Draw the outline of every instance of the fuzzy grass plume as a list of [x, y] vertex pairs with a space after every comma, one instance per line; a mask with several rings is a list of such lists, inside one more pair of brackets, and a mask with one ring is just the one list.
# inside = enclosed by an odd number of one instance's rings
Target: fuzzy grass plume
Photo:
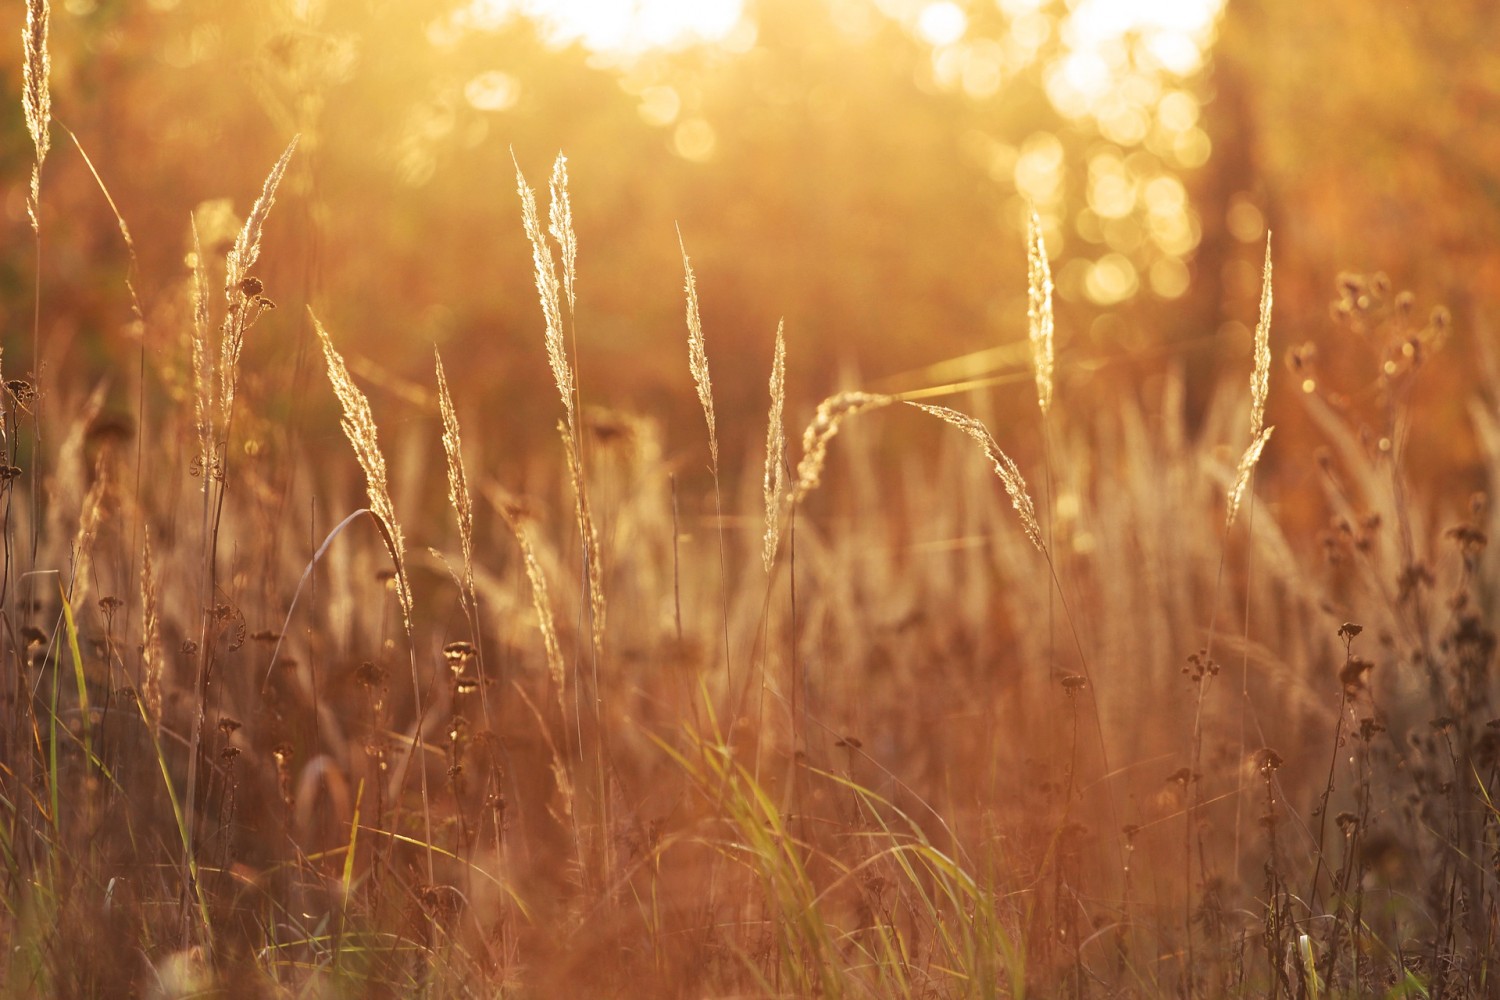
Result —
[[461, 434], [456, 411], [453, 404], [440, 353], [434, 348], [436, 380], [439, 392], [439, 406], [444, 431], [442, 439], [447, 463], [450, 502], [458, 523], [463, 560], [463, 586], [472, 604], [475, 593], [474, 573], [473, 504], [461, 451]]
[[543, 642], [548, 673], [554, 683], [559, 703], [565, 714], [566, 672], [553, 616], [547, 581], [527, 526], [527, 518], [522, 508], [498, 490], [492, 488], [485, 493], [493, 507], [498, 511], [517, 541], [530, 587], [533, 606], [537, 618], [538, 630]]
[[999, 446], [983, 423], [977, 419], [950, 408], [914, 402], [907, 403], [961, 430], [977, 442], [985, 451], [1020, 517], [1024, 531], [1036, 548], [1045, 555], [1047, 551], [1034, 506], [1024, 479], [1013, 461]]
[[[543, 231], [534, 193], [517, 164], [516, 169], [518, 190], [522, 203], [523, 226], [532, 249], [534, 278], [543, 312], [545, 328], [544, 339], [549, 364], [564, 407], [569, 434], [575, 434], [577, 425], [576, 388], [572, 367], [567, 356], [560, 299], [561, 292], [556, 263]], [[557, 207], [554, 193], [554, 205], [551, 215], [553, 226], [571, 225], [571, 210]], [[568, 276], [569, 301], [573, 301], [571, 272], [565, 271]], [[567, 191], [564, 173], [562, 191]]]
[[1053, 284], [1039, 217], [1033, 208], [1028, 223], [1028, 310], [1029, 332], [1039, 405], [1044, 416], [1050, 412], [1053, 397], [1054, 343]]
[[558, 429], [562, 439], [570, 478], [575, 494], [575, 514], [586, 553], [586, 581], [591, 617], [591, 636], [596, 656], [602, 656], [605, 630], [606, 606], [603, 589], [600, 540], [585, 489], [581, 459], [574, 440], [565, 423], [559, 422]]
[[1265, 410], [1269, 387], [1269, 375], [1271, 360], [1269, 337], [1273, 298], [1272, 282], [1271, 236], [1268, 232], [1263, 271], [1263, 287], [1254, 342], [1254, 366], [1251, 380], [1252, 400], [1251, 431], [1252, 439], [1259, 438], [1264, 430]]
[[34, 232], [40, 233], [39, 208], [41, 173], [50, 145], [51, 104], [50, 91], [50, 58], [48, 45], [50, 32], [50, 4], [45, 0], [29, 0], [22, 37], [24, 49], [23, 74], [23, 108], [28, 131], [35, 149], [27, 206], [28, 214]]
[[799, 503], [820, 484], [829, 444], [838, 433], [844, 421], [859, 413], [888, 406], [897, 401], [894, 396], [856, 391], [844, 391], [827, 398], [818, 405], [814, 418], [803, 433], [803, 456], [798, 465], [798, 478], [789, 494], [788, 507]]
[[770, 407], [767, 431], [765, 468], [763, 484], [765, 507], [765, 531], [763, 539], [763, 561], [767, 570], [771, 569], [779, 542], [779, 523], [781, 503], [785, 492], [785, 473], [784, 469], [786, 446], [784, 427], [785, 383], [785, 353], [784, 320], [778, 323], [773, 361], [769, 383]]
[[1254, 347], [1254, 367], [1251, 378], [1252, 404], [1251, 420], [1252, 440], [1238, 463], [1235, 480], [1227, 499], [1225, 530], [1234, 524], [1256, 467], [1274, 428], [1264, 424], [1265, 408], [1268, 394], [1270, 360], [1269, 335], [1272, 305], [1272, 266], [1269, 234], [1268, 233], [1263, 276], [1263, 287]]
[[208, 337], [210, 320], [208, 301], [207, 266], [195, 217], [190, 216], [192, 248], [192, 310], [191, 357], [198, 450], [196, 467], [207, 491], [215, 455], [213, 440], [215, 412], [212, 358]]
[[573, 227], [566, 157], [560, 152], [555, 161], [549, 184], [549, 232], [558, 247], [562, 262], [562, 281], [570, 313], [576, 310], [575, 284], [576, 276], [577, 242]]
[[385, 460], [379, 446], [377, 428], [367, 398], [353, 382], [344, 359], [333, 345], [329, 335], [315, 315], [309, 310], [325, 356], [329, 378], [344, 411], [341, 425], [353, 448], [359, 464], [365, 475], [371, 508], [383, 525], [385, 540], [395, 565], [398, 594], [406, 630], [411, 632], [413, 600], [407, 576], [403, 532], [396, 517], [390, 494]]
[[682, 254], [685, 277], [686, 309], [686, 320], [688, 332], [690, 369], [708, 429], [712, 470], [717, 474], [718, 464], [718, 446], [712, 384], [706, 354], [706, 346], [701, 324], [699, 304], [694, 273], [679, 230], [679, 243]]

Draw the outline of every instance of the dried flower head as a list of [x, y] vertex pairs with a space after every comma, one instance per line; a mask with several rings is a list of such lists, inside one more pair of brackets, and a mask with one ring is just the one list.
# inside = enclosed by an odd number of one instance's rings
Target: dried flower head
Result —
[[981, 421], [949, 408], [913, 402], [908, 403], [961, 430], [977, 442], [985, 451], [1020, 517], [1026, 535], [1039, 551], [1046, 554], [1047, 550], [1033, 504], [1024, 479], [1013, 461], [1001, 450], [988, 430]]

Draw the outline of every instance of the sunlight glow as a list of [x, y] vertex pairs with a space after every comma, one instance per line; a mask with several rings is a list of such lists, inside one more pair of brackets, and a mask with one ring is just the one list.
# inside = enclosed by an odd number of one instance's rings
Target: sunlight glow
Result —
[[968, 19], [962, 8], [949, 0], [940, 0], [924, 7], [918, 16], [917, 29], [922, 38], [932, 45], [937, 46], [949, 45], [959, 40], [967, 29]]
[[468, 9], [471, 21], [475, 26], [499, 27], [513, 16], [524, 16], [537, 22], [548, 41], [562, 46], [577, 41], [592, 51], [617, 55], [633, 55], [656, 49], [723, 40], [739, 23], [742, 16], [742, 0], [475, 0]]

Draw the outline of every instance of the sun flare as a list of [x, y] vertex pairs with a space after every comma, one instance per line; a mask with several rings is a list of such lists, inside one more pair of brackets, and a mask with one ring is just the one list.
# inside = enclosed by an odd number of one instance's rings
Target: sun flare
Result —
[[470, 9], [476, 21], [498, 23], [518, 15], [537, 21], [548, 40], [560, 45], [576, 42], [598, 53], [631, 54], [701, 42], [720, 41], [734, 29], [742, 18], [742, 0], [476, 0]]

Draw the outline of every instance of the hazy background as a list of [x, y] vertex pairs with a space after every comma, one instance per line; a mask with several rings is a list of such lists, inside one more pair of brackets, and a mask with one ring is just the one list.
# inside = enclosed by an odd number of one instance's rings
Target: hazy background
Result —
[[[433, 344], [443, 349], [466, 420], [492, 459], [533, 448], [557, 418], [516, 194], [514, 158], [540, 188], [559, 149], [568, 155], [580, 245], [578, 345], [584, 400], [646, 413], [665, 422], [669, 451], [702, 446], [688, 382], [677, 229], [694, 257], [729, 466], [757, 461], [774, 327], [786, 318], [793, 420], [846, 380], [889, 391], [1015, 372], [1025, 331], [1025, 210], [1041, 212], [1058, 287], [1060, 404], [1077, 410], [1120, 391], [1150, 393], [1170, 364], [1185, 366], [1193, 408], [1202, 407], [1221, 376], [1245, 377], [1267, 227], [1276, 233], [1276, 356], [1308, 340], [1357, 406], [1370, 373], [1328, 311], [1339, 271], [1384, 272], [1425, 311], [1442, 302], [1455, 314], [1453, 349], [1480, 360], [1500, 288], [1499, 13], [1487, 2], [1128, 0], [762, 0], [635, 4], [643, 22], [616, 17], [628, 4], [513, 2], [67, 0], [53, 14], [53, 111], [91, 156], [135, 236], [145, 328], [133, 325], [126, 288], [128, 257], [108, 206], [66, 133], [57, 130], [43, 183], [43, 353], [50, 368], [106, 377], [121, 400], [133, 394], [143, 341], [150, 391], [179, 392], [186, 372], [188, 217], [222, 250], [291, 135], [303, 138], [269, 223], [261, 274], [279, 309], [255, 328], [245, 370], [273, 418], [292, 426], [331, 413], [304, 306], [312, 304], [366, 379], [383, 422], [437, 426], [427, 395]], [[32, 152], [18, 102], [4, 127], [0, 316], [7, 378], [30, 368], [33, 266], [24, 195]], [[1463, 476], [1468, 451], [1459, 394], [1430, 378], [1420, 434]], [[1029, 377], [994, 387], [994, 406], [1034, 422]], [[7, 84], [19, 94], [21, 7], [3, 12]], [[1274, 375], [1273, 409], [1294, 433], [1296, 379]], [[1293, 465], [1307, 454], [1283, 447], [1268, 462]]]

